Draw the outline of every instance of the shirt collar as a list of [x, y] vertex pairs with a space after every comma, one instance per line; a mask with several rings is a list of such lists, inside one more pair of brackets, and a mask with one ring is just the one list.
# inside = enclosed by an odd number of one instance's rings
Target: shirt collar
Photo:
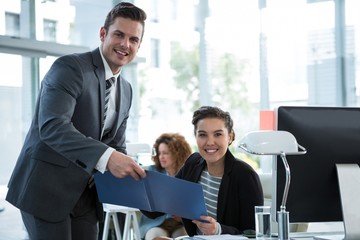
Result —
[[108, 78], [114, 77], [116, 79], [118, 78], [122, 70], [121, 68], [120, 71], [116, 74], [114, 75], [112, 72], [108, 63], [104, 57], [103, 55], [101, 45], [99, 48], [101, 57], [104, 65], [105, 73], [105, 79], [110, 79]]

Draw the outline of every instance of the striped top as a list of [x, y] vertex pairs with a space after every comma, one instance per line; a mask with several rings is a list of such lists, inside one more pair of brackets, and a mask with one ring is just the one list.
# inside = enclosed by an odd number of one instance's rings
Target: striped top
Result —
[[216, 220], [217, 218], [217, 205], [219, 188], [221, 183], [222, 177], [211, 176], [208, 171], [209, 170], [204, 170], [201, 175], [199, 182], [202, 185], [204, 194], [205, 202], [208, 214], [208, 215]]

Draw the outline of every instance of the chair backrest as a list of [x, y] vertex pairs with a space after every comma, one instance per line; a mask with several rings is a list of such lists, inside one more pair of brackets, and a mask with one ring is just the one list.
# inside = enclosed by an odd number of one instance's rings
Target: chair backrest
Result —
[[272, 198], [272, 174], [270, 173], [260, 173], [259, 176], [262, 185], [264, 197], [267, 200], [271, 200]]

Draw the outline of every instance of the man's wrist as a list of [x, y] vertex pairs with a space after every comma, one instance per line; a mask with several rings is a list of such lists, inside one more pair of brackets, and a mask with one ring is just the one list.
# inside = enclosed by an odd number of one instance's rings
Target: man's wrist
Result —
[[99, 172], [104, 173], [107, 169], [107, 164], [111, 155], [115, 149], [111, 147], [108, 147], [108, 148], [103, 154], [100, 158], [95, 167]]

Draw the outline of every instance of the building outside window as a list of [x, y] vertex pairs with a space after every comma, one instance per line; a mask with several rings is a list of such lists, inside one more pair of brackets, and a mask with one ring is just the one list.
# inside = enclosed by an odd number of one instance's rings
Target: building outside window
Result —
[[20, 15], [15, 13], [7, 12], [5, 12], [5, 30], [5, 34], [9, 36], [19, 37], [20, 35]]
[[43, 26], [44, 24], [44, 39], [45, 41], [49, 41], [56, 42], [57, 28], [57, 22], [53, 20], [44, 19]]
[[159, 68], [160, 66], [160, 40], [158, 39], [151, 39], [151, 59], [150, 63], [151, 67], [155, 68]]

